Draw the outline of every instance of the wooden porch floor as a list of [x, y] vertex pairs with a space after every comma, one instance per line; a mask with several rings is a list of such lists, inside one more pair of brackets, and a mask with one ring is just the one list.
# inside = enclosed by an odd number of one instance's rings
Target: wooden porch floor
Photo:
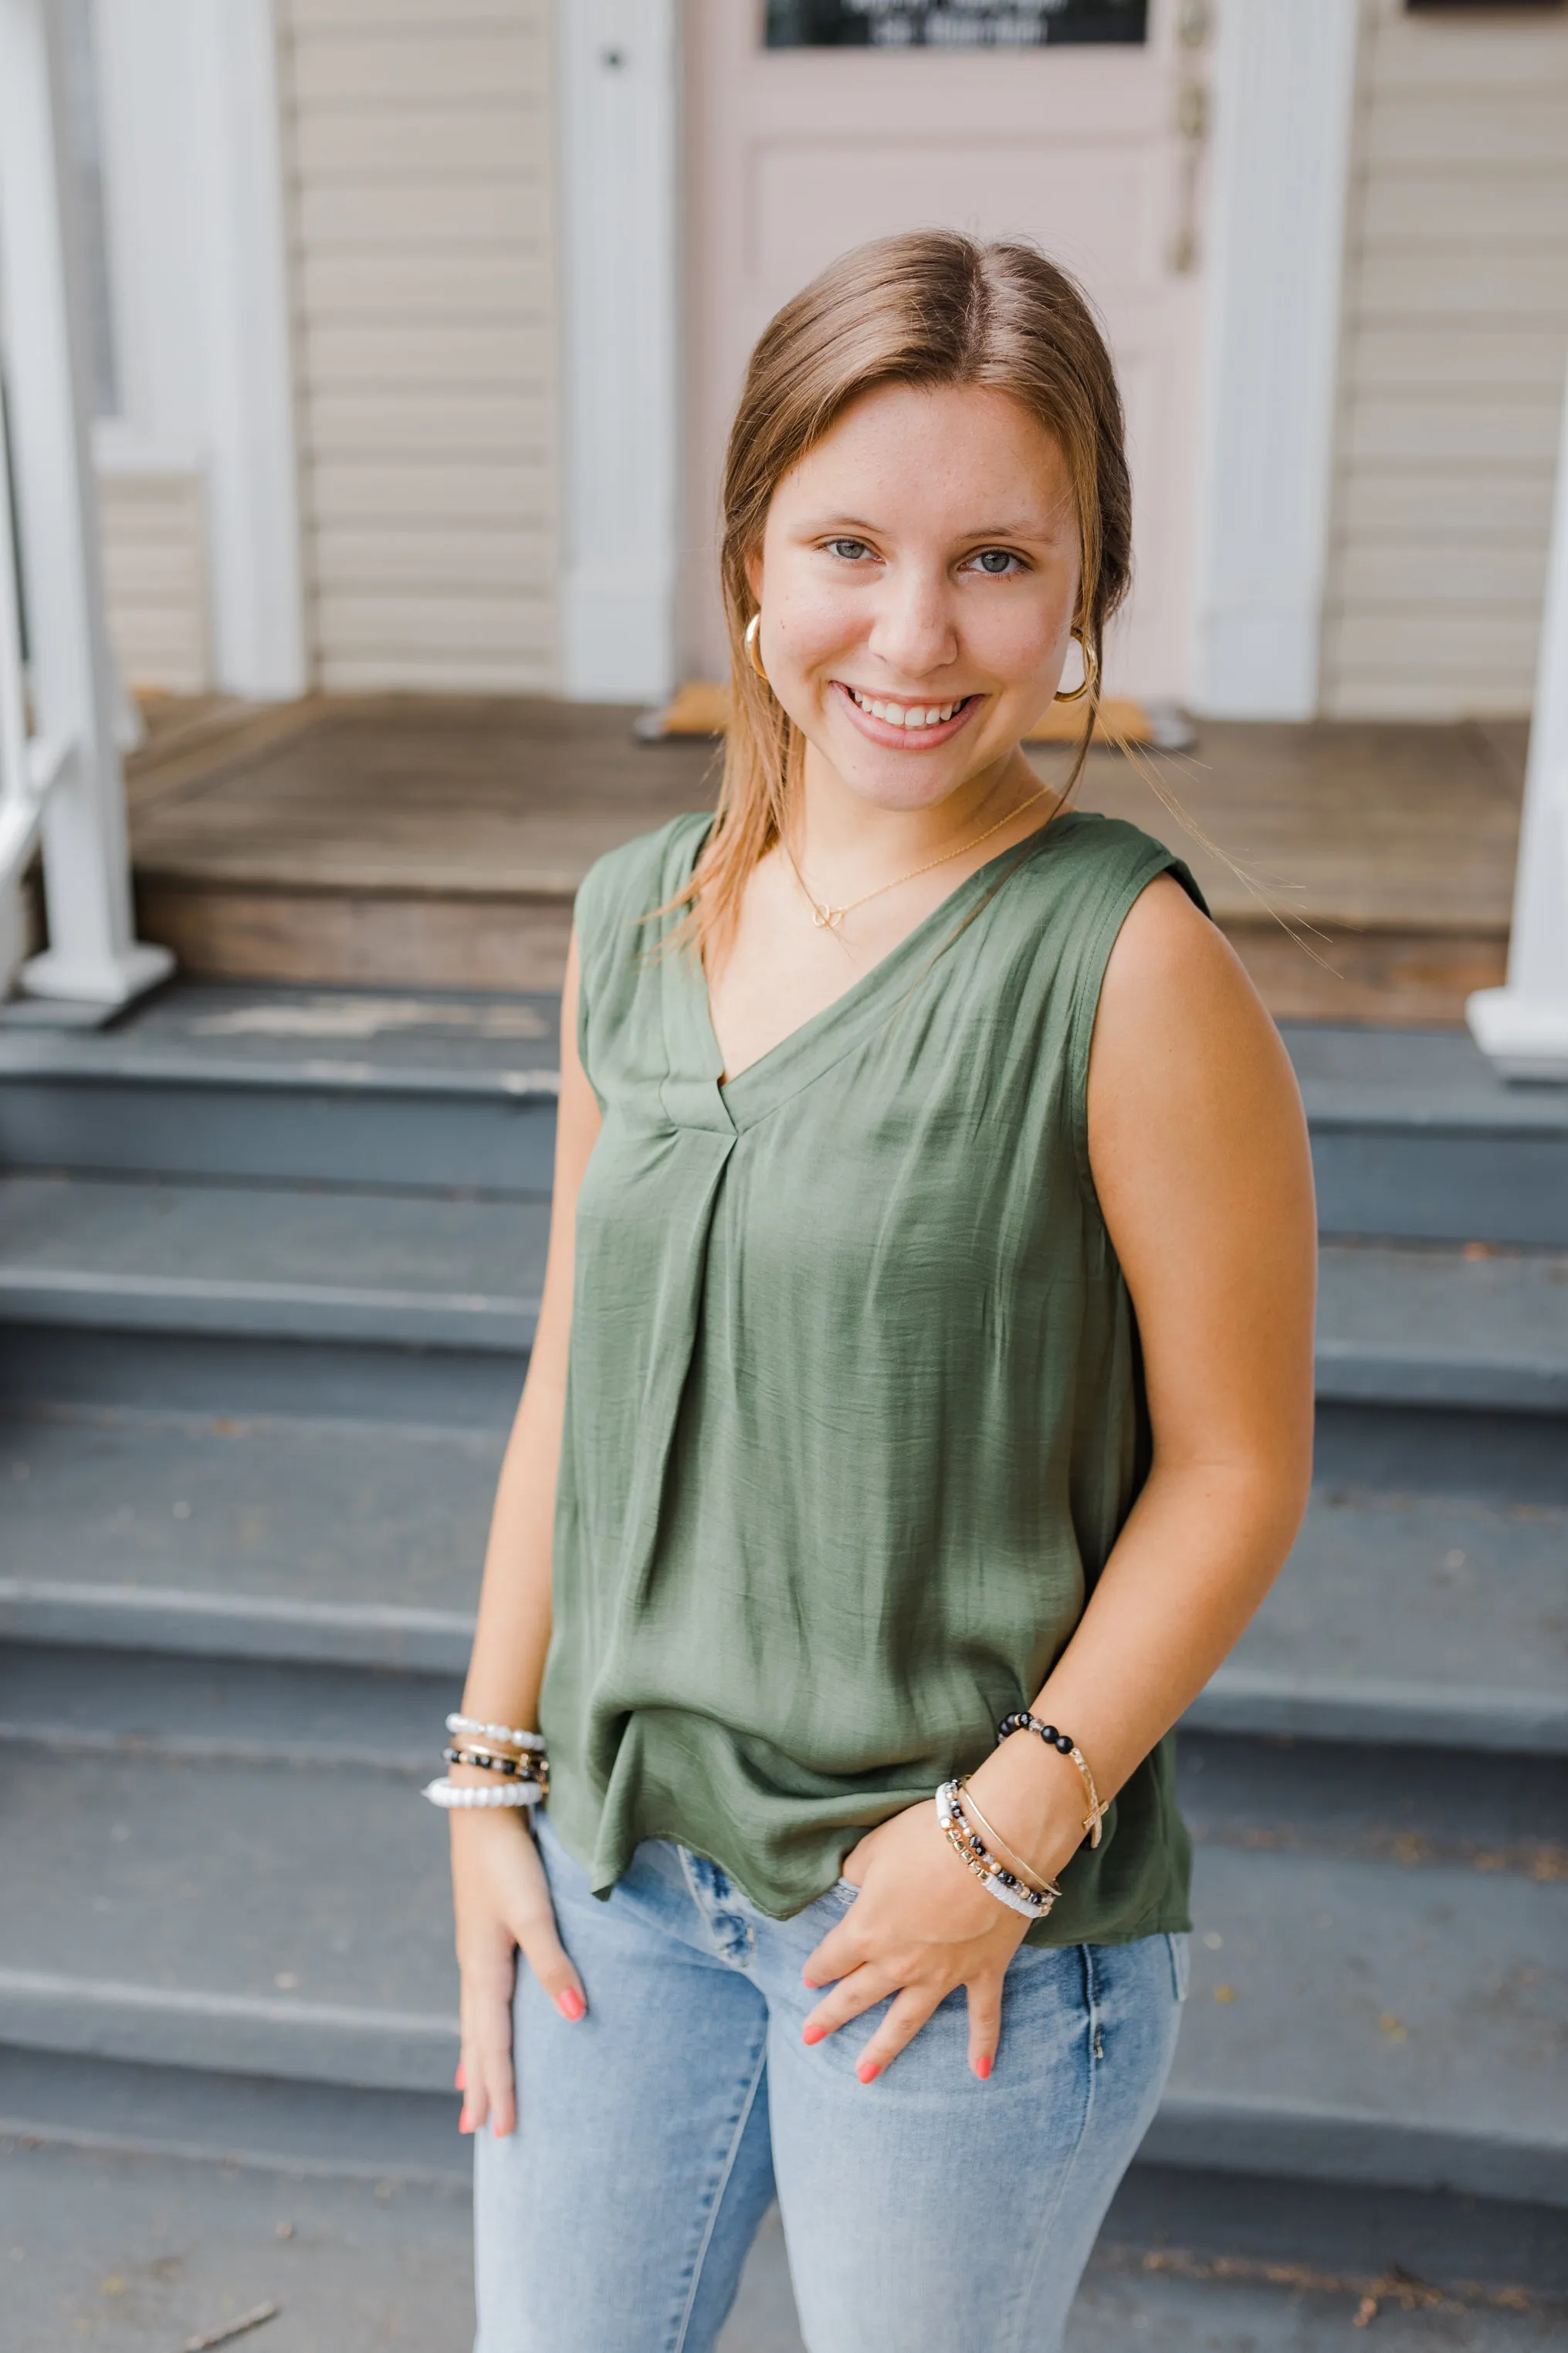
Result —
[[[627, 709], [544, 701], [384, 696], [321, 699], [258, 711], [220, 702], [149, 704], [149, 742], [128, 765], [133, 857], [142, 935], [172, 945], [187, 971], [211, 976], [385, 986], [538, 988], [558, 984], [575, 885], [601, 851], [679, 811], [711, 804], [716, 747], [703, 741], [635, 742]], [[1468, 991], [1502, 977], [1527, 734], [1526, 723], [1269, 724], [1208, 722], [1191, 754], [1149, 755], [1149, 771], [1199, 829], [1194, 840], [1121, 754], [1095, 753], [1080, 789], [1083, 805], [1132, 818], [1184, 855], [1278, 1017], [1405, 1023], [1457, 1022]], [[1056, 753], [1037, 752], [1041, 773], [1060, 772]]]

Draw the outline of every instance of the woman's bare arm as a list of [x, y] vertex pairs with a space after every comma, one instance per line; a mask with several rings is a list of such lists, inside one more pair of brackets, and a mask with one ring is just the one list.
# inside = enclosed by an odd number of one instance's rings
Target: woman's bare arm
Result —
[[[563, 988], [559, 1113], [550, 1239], [539, 1319], [523, 1392], [503, 1462], [489, 1538], [475, 1641], [463, 1700], [464, 1712], [486, 1721], [533, 1727], [550, 1636], [552, 1525], [563, 1413], [574, 1278], [575, 1207], [581, 1178], [601, 1124], [596, 1102], [576, 1050], [577, 950], [574, 935]], [[518, 1949], [567, 2017], [584, 2014], [584, 1988], [557, 1935], [547, 1883], [530, 1832], [514, 1811], [458, 1810], [450, 1816], [457, 1946], [461, 1978], [463, 2130], [489, 2122], [501, 2137], [516, 2124], [510, 2012]], [[489, 1778], [475, 1767], [453, 1767], [452, 1778], [483, 1787]]]
[[[1112, 1794], [1197, 1694], [1240, 1636], [1284, 1561], [1304, 1510], [1311, 1461], [1315, 1215], [1309, 1145], [1298, 1091], [1284, 1048], [1232, 950], [1173, 879], [1162, 878], [1142, 895], [1122, 930], [1105, 976], [1091, 1053], [1089, 1092], [1090, 1159], [1098, 1195], [1138, 1316], [1153, 1439], [1152, 1471], [1078, 1628], [1035, 1704], [1035, 1713], [1071, 1732], [1091, 1764], [1102, 1798]], [[1010, 1741], [984, 1770], [1004, 1817], [1050, 1846], [1052, 1817], [1081, 1793], [1077, 1770], [1026, 1735]]]
[[[1299, 1096], [1282, 1045], [1229, 948], [1173, 881], [1159, 880], [1142, 895], [1124, 925], [1105, 976], [1091, 1054], [1089, 1111], [1091, 1172], [1139, 1320], [1153, 1438], [1152, 1468], [1075, 1632], [1032, 1707], [1073, 1736], [1109, 1799], [1180, 1715], [1237, 1641], [1285, 1558], [1303, 1510], [1310, 1464], [1315, 1226], [1310, 1158]], [[868, 2081], [890, 2061], [957, 1984], [968, 1989], [971, 2067], [984, 2077], [999, 2044], [1003, 1978], [1026, 1924], [995, 1905], [949, 1852], [927, 1800], [868, 1832], [844, 1865], [862, 1895], [806, 1961], [807, 1982], [837, 1981], [805, 2022], [808, 2041], [894, 1996], [858, 2065]], [[1075, 1765], [1026, 1732], [998, 1746], [971, 1777], [984, 1816], [1046, 1875], [1053, 1878], [1083, 1840], [1084, 1790]]]

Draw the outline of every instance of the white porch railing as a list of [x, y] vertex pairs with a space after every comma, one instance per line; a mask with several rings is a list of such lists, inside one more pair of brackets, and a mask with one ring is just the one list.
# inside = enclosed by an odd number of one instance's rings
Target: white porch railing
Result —
[[[0, 489], [0, 995], [15, 981], [19, 932], [17, 884], [37, 839], [42, 840], [48, 947], [21, 966], [21, 986], [30, 994], [113, 1008], [155, 983], [173, 968], [168, 951], [137, 943], [133, 935], [123, 782], [114, 733], [118, 693], [105, 628], [96, 503], [84, 393], [84, 320], [58, 20], [48, 0], [0, 0], [0, 346], [16, 499]], [[18, 556], [26, 607], [27, 678], [25, 683], [13, 547]]]
[[1565, 387], [1551, 551], [1531, 731], [1506, 987], [1473, 994], [1466, 1009], [1472, 1034], [1502, 1073], [1512, 1079], [1568, 1081], [1568, 391]]

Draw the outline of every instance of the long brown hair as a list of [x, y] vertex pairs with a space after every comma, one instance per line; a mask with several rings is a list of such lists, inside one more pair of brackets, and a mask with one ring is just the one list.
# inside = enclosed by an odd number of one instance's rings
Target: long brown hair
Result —
[[952, 231], [926, 231], [875, 240], [841, 256], [777, 313], [753, 349], [729, 440], [723, 480], [721, 574], [731, 651], [730, 717], [717, 818], [684, 896], [694, 902], [675, 937], [722, 938], [733, 923], [748, 875], [781, 835], [804, 748], [798, 732], [747, 658], [743, 635], [756, 607], [746, 568], [758, 554], [773, 491], [858, 397], [881, 385], [981, 385], [1008, 393], [1057, 440], [1072, 483], [1080, 540], [1080, 585], [1074, 625], [1084, 641], [1095, 682], [1085, 698], [1083, 732], [1063, 792], [1076, 786], [1093, 734], [1105, 626], [1127, 594], [1131, 571], [1131, 500], [1123, 412], [1111, 359], [1089, 302], [1072, 278], [1026, 241], [981, 242]]

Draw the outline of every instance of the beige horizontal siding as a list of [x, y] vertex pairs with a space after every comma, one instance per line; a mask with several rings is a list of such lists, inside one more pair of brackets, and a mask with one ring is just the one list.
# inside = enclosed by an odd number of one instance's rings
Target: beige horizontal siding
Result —
[[1357, 132], [1348, 233], [1334, 495], [1322, 648], [1322, 704], [1331, 714], [1443, 717], [1528, 710], [1531, 699], [1568, 341], [1568, 16], [1407, 14], [1401, 0], [1364, 0]]
[[326, 688], [539, 691], [556, 678], [558, 360], [549, 0], [280, 0], [280, 36], [289, 153], [299, 427], [314, 669]]
[[544, 179], [529, 163], [547, 128], [543, 107], [527, 108], [520, 101], [497, 106], [476, 99], [461, 105], [445, 101], [425, 108], [405, 101], [382, 106], [342, 101], [299, 112], [297, 151], [301, 177], [308, 181], [322, 175], [346, 179], [372, 174], [405, 183], [424, 178], [468, 181], [492, 173], [544, 188]]
[[1395, 470], [1375, 463], [1342, 469], [1341, 486], [1344, 505], [1356, 515], [1360, 537], [1341, 541], [1339, 554], [1343, 562], [1359, 544], [1373, 549], [1387, 544], [1447, 551], [1473, 540], [1491, 540], [1506, 545], [1520, 540], [1532, 542], [1552, 495], [1554, 468], [1547, 466], [1507, 471], [1407, 465]]
[[204, 693], [211, 682], [205, 505], [202, 482], [195, 471], [100, 471], [99, 494], [108, 628], [121, 674], [127, 686], [184, 693]]
[[[498, 525], [537, 524], [542, 533], [553, 523], [553, 490], [545, 467], [525, 456], [504, 461], [482, 454], [476, 459], [457, 453], [441, 459], [373, 459], [363, 462], [349, 457], [322, 459], [314, 469], [313, 512], [318, 523], [349, 520], [386, 528], [389, 541], [410, 521], [436, 524], [446, 519], [463, 533], [489, 520]], [[322, 591], [339, 584], [321, 574], [318, 584]], [[378, 571], [368, 575], [367, 586], [385, 585]], [[543, 581], [519, 585], [543, 587]]]
[[549, 532], [524, 523], [499, 528], [490, 517], [464, 533], [451, 517], [444, 516], [432, 525], [405, 524], [395, 530], [344, 522], [325, 525], [321, 532], [322, 569], [341, 578], [372, 578], [378, 567], [395, 566], [399, 577], [417, 582], [421, 588], [454, 589], [471, 594], [479, 591], [511, 591], [518, 578], [526, 578], [552, 551]]
[[360, 459], [458, 448], [468, 459], [483, 454], [506, 462], [521, 449], [547, 456], [552, 443], [554, 407], [552, 393], [534, 395], [514, 389], [493, 391], [446, 390], [393, 385], [371, 390], [353, 385], [319, 397], [314, 415], [314, 445], [318, 459], [346, 457]]

